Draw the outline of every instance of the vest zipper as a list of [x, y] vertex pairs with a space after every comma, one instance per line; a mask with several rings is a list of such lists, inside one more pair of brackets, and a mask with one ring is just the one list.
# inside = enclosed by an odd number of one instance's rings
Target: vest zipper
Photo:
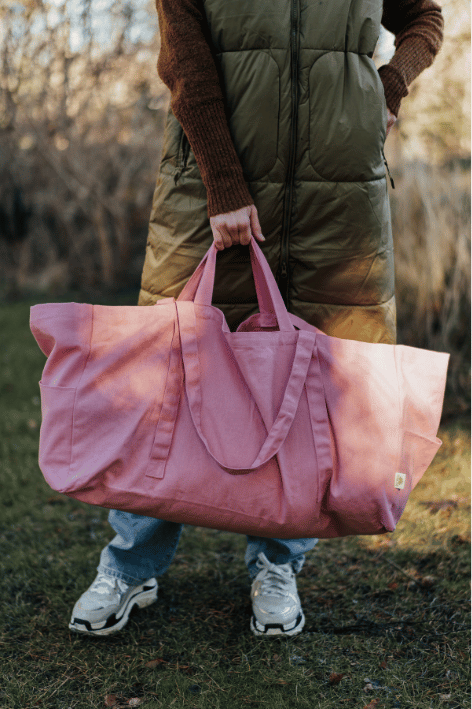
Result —
[[394, 182], [389, 170], [388, 164], [386, 158], [384, 154], [383, 147], [382, 149], [382, 153], [384, 161], [391, 184], [393, 190], [395, 187]]
[[190, 146], [188, 139], [185, 133], [182, 128], [182, 136], [180, 144], [180, 148], [179, 152], [180, 158], [180, 162], [178, 170], [174, 177], [174, 182], [176, 185], [182, 173], [187, 167], [187, 163]]
[[291, 126], [289, 160], [289, 168], [285, 187], [284, 204], [284, 213], [281, 248], [281, 260], [278, 277], [280, 291], [288, 311], [290, 307], [289, 298], [289, 283], [290, 283], [288, 258], [289, 254], [288, 247], [288, 240], [290, 231], [294, 168], [295, 162], [298, 107], [298, 35], [299, 31], [298, 22], [298, 0], [291, 0], [291, 23], [290, 38], [291, 60]]

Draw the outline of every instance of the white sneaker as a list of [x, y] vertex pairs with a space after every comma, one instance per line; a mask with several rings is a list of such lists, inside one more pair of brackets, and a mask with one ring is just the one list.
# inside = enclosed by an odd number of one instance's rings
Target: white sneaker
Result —
[[278, 565], [269, 562], [265, 554], [260, 552], [256, 564], [260, 570], [252, 582], [251, 593], [253, 612], [250, 625], [252, 631], [256, 636], [266, 635], [295, 635], [301, 631], [305, 623], [305, 618], [301, 606], [296, 585], [295, 574], [290, 564]]
[[88, 590], [83, 593], [73, 608], [69, 629], [81, 633], [102, 636], [113, 634], [122, 629], [127, 622], [132, 608], [136, 605], [142, 609], [156, 601], [158, 585], [157, 581], [154, 577], [136, 586], [130, 585], [119, 579], [99, 572], [96, 578]]

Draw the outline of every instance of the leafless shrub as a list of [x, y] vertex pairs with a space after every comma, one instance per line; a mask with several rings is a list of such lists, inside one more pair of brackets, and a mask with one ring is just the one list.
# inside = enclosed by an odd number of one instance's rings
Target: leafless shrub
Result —
[[[168, 99], [167, 90], [157, 76], [158, 32], [155, 8], [148, 5], [145, 24], [151, 39], [131, 42], [129, 36], [139, 12], [146, 13], [146, 8], [137, 10], [116, 0], [107, 10], [111, 39], [106, 51], [101, 51], [92, 33], [91, 1], [87, 0], [80, 18], [76, 18], [75, 32], [81, 27], [85, 39], [79, 51], [70, 50], [71, 22], [64, 7], [55, 9], [54, 23], [50, 17], [51, 7], [36, 2], [3, 11], [0, 98], [0, 295], [23, 294], [40, 290], [56, 293], [72, 287], [90, 292], [107, 291], [135, 283], [139, 278], [143, 261], [150, 207], [161, 147], [163, 119]], [[44, 24], [39, 33], [33, 29]]]

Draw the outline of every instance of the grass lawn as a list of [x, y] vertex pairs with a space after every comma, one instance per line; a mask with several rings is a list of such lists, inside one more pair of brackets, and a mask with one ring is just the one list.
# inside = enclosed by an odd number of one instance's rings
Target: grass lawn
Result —
[[249, 581], [244, 563], [245, 537], [201, 528], [185, 527], [174, 562], [159, 580], [158, 603], [132, 614], [123, 632], [105, 639], [72, 635], [67, 626], [74, 603], [95, 577], [100, 551], [115, 534], [107, 522], [107, 510], [82, 504], [52, 491], [43, 479], [37, 461], [40, 421], [39, 381], [45, 361], [28, 327], [30, 302], [0, 306], [0, 462], [1, 664], [0, 709], [80, 709], [114, 707], [235, 709], [245, 707], [332, 709], [395, 709], [464, 708], [470, 706], [469, 648], [470, 566], [470, 423], [468, 417], [446, 423], [437, 434], [444, 444], [412, 495], [394, 534], [322, 540], [308, 556], [297, 580], [306, 619], [305, 631], [293, 638], [255, 638], [250, 631]]

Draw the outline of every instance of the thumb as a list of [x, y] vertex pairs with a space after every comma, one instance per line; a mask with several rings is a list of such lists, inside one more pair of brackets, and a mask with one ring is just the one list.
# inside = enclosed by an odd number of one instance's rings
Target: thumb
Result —
[[261, 240], [265, 240], [265, 237], [263, 236], [258, 217], [257, 208], [252, 204], [250, 215], [251, 231], [255, 238], [257, 238]]

